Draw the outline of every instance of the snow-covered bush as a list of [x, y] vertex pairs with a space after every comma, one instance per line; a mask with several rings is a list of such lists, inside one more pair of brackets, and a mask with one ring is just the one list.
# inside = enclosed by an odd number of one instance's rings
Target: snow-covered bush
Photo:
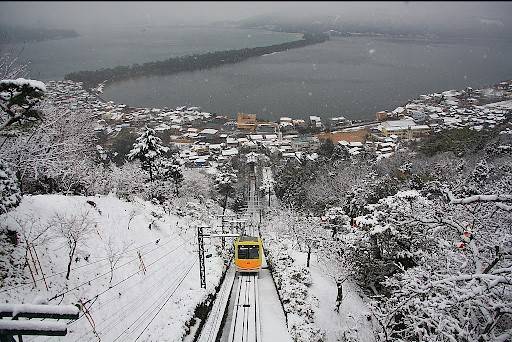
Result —
[[218, 193], [220, 197], [220, 201], [225, 212], [228, 203], [228, 199], [235, 191], [235, 185], [238, 180], [235, 170], [228, 163], [219, 168], [219, 171], [215, 177], [214, 182], [214, 186]]
[[204, 201], [209, 198], [212, 198], [213, 186], [213, 181], [210, 177], [200, 170], [196, 169], [190, 169], [183, 173], [184, 179], [181, 186], [181, 196], [184, 197]]
[[179, 194], [179, 190], [181, 186], [184, 179], [181, 165], [177, 158], [174, 157], [169, 159], [167, 158], [162, 158], [158, 160], [155, 164], [156, 174], [156, 178], [160, 180], [165, 181], [172, 182], [174, 186], [174, 193], [177, 197]]
[[137, 162], [128, 163], [128, 162], [119, 167], [113, 164], [109, 164], [110, 175], [109, 179], [111, 180], [110, 186], [113, 192], [117, 194], [120, 197], [130, 199], [135, 195], [140, 195], [146, 187], [146, 183], [148, 179], [147, 175], [140, 171], [140, 167]]
[[272, 272], [283, 308], [286, 314], [288, 326], [292, 338], [295, 342], [318, 341], [325, 341], [325, 332], [320, 329], [315, 322], [314, 309], [313, 304], [317, 301], [309, 292], [309, 287], [312, 283], [310, 271], [306, 267], [294, 265], [293, 259], [290, 255], [286, 245], [270, 238], [265, 239], [267, 261], [271, 267]]
[[[408, 193], [401, 193], [383, 200], [376, 206], [371, 214], [356, 218], [360, 228], [369, 239], [360, 238], [354, 249], [346, 249], [358, 279], [370, 272], [369, 278], [363, 277], [363, 283], [370, 280], [380, 282], [382, 296], [377, 298], [373, 304], [384, 329], [382, 337], [398, 341], [422, 340], [427, 341], [472, 341], [505, 340], [511, 337], [512, 292], [509, 278], [512, 274], [512, 265], [508, 256], [512, 251], [512, 218], [506, 206], [484, 201], [495, 197], [469, 198], [467, 204], [451, 197], [451, 203], [446, 203], [443, 198], [424, 199], [419, 193], [410, 192], [409, 203], [398, 198]], [[372, 236], [376, 237], [372, 245]], [[365, 258], [372, 262], [364, 262]]]
[[5, 213], [19, 204], [21, 200], [21, 194], [16, 176], [14, 172], [9, 168], [7, 164], [4, 160], [0, 158], [0, 215]]

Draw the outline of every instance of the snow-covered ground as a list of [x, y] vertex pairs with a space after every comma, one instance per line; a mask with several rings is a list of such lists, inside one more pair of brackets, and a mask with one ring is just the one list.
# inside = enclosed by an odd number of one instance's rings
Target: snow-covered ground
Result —
[[[0, 224], [18, 232], [20, 240], [10, 255], [0, 255], [0, 265], [7, 268], [13, 262], [23, 265], [26, 248], [25, 237], [32, 242], [38, 255], [49, 290], [45, 288], [41, 273], [35, 275], [36, 289], [28, 268], [16, 271], [11, 268], [0, 289], [0, 300], [5, 303], [43, 303], [50, 299], [47, 304], [74, 304], [81, 300], [89, 311], [91, 320], [81, 313], [80, 318], [68, 325], [67, 337], [25, 337], [23, 341], [82, 341], [97, 340], [92, 324], [102, 341], [181, 341], [186, 331], [186, 324], [193, 316], [195, 307], [207, 297], [218, 283], [225, 266], [222, 260], [215, 252], [215, 246], [206, 240], [205, 252], [214, 254], [206, 262], [207, 290], [200, 289], [197, 252], [197, 239], [195, 225], [200, 223], [190, 215], [180, 216], [165, 213], [163, 208], [140, 200], [127, 202], [112, 196], [89, 197], [54, 195], [34, 196], [25, 196], [20, 206], [6, 215], [0, 216]], [[71, 267], [70, 280], [65, 279], [69, 251], [67, 242], [57, 229], [59, 225], [65, 225], [73, 220], [75, 226], [79, 225], [86, 234], [80, 237]], [[108, 257], [110, 251], [117, 261], [113, 267], [113, 277], [110, 284], [111, 269]]]
[[[334, 279], [326, 273], [326, 269], [319, 262], [314, 253], [312, 254], [309, 269], [311, 273], [312, 284], [310, 288], [311, 294], [318, 300], [315, 306], [315, 322], [326, 334], [326, 341], [330, 342], [342, 341], [375, 342], [372, 326], [371, 314], [366, 303], [357, 290], [357, 286], [352, 283], [348, 280], [343, 283], [343, 300], [338, 313], [334, 310], [336, 305], [337, 288]], [[296, 250], [290, 250], [290, 255], [294, 260], [294, 264], [302, 266], [306, 265], [307, 254]]]

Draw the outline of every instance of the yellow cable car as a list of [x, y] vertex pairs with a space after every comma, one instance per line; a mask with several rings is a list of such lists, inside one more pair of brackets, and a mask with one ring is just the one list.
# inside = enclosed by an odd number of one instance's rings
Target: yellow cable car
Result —
[[245, 236], [241, 236], [236, 239], [234, 244], [235, 250], [235, 264], [237, 272], [257, 272], [261, 269], [263, 249], [262, 248], [262, 241], [259, 237]]

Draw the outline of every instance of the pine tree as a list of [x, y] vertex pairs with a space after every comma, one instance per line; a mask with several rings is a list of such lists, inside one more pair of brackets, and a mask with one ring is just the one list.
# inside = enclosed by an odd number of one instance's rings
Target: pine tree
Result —
[[173, 157], [171, 168], [171, 178], [173, 179], [175, 187], [175, 192], [176, 196], [179, 196], [179, 189], [184, 179], [181, 167], [181, 165], [177, 159]]
[[1, 117], [0, 130], [1, 130], [15, 123], [34, 120], [41, 120], [42, 113], [40, 109], [36, 108], [43, 97], [46, 90], [45, 84], [39, 81], [20, 78], [17, 79], [10, 79], [0, 80], [0, 119]]
[[154, 130], [146, 126], [145, 129], [133, 145], [133, 149], [128, 153], [127, 157], [131, 160], [135, 159], [139, 159], [141, 163], [143, 169], [149, 172], [151, 181], [155, 180], [154, 179], [154, 173], [156, 166], [155, 164], [159, 157], [169, 150], [161, 144], [161, 139], [156, 136]]
[[177, 158], [174, 155], [171, 159], [165, 158], [160, 159], [157, 163], [156, 167], [159, 179], [165, 180], [172, 179], [173, 183], [174, 183], [175, 195], [179, 197], [179, 189], [184, 179], [183, 173], [182, 171], [181, 164]]

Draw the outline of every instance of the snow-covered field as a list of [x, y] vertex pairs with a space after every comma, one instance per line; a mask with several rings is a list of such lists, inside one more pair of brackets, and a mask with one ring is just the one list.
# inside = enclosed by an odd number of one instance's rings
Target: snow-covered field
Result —
[[[90, 315], [80, 314], [80, 318], [68, 325], [67, 337], [25, 337], [23, 341], [87, 341], [92, 340], [115, 341], [181, 341], [187, 329], [185, 324], [193, 317], [195, 307], [215, 290], [224, 269], [224, 263], [215, 251], [215, 246], [206, 241], [205, 252], [214, 254], [206, 262], [207, 290], [200, 288], [198, 265], [196, 225], [201, 222], [196, 218], [205, 215], [196, 211], [207, 210], [199, 204], [192, 208], [180, 208], [187, 215], [180, 216], [164, 212], [163, 208], [141, 200], [127, 202], [112, 196], [87, 197], [54, 195], [25, 196], [20, 206], [6, 215], [0, 216], [0, 224], [18, 232], [19, 241], [17, 246], [2, 246], [2, 250], [11, 250], [10, 254], [0, 255], [0, 267], [7, 272], [7, 277], [1, 281], [0, 300], [4, 303], [26, 303], [75, 304], [81, 301]], [[40, 271], [34, 275], [36, 286], [27, 267], [22, 268], [25, 261], [27, 240], [34, 245], [33, 254], [37, 253], [48, 289]], [[71, 223], [75, 227], [80, 227], [80, 232], [73, 232], [79, 238], [73, 258], [69, 280], [65, 279], [70, 250], [64, 233]], [[27, 254], [31, 269], [35, 269], [31, 256]]]

